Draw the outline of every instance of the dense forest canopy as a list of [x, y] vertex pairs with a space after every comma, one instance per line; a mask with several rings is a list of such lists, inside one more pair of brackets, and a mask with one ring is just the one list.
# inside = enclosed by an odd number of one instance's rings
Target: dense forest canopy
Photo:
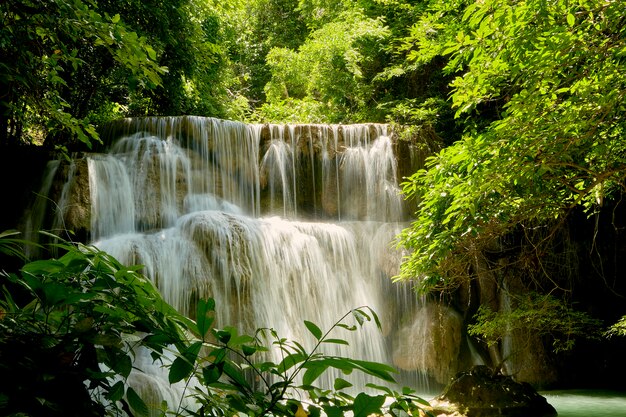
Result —
[[625, 123], [626, 65], [626, 20], [623, 0], [544, 1], [394, 0], [176, 0], [165, 2], [153, 0], [6, 0], [0, 6], [0, 141], [1, 145], [36, 143], [61, 148], [98, 142], [97, 125], [124, 116], [189, 114], [258, 122], [313, 122], [318, 123], [389, 122], [435, 133], [446, 147], [429, 161], [428, 167], [405, 181], [404, 194], [420, 202], [416, 222], [401, 235], [398, 243], [411, 250], [398, 279], [417, 280], [422, 289], [455, 287], [487, 252], [501, 246], [503, 237], [518, 234], [533, 249], [524, 255], [533, 280], [544, 273], [541, 262], [560, 226], [575, 212], [583, 211], [589, 216], [621, 199], [626, 173]]

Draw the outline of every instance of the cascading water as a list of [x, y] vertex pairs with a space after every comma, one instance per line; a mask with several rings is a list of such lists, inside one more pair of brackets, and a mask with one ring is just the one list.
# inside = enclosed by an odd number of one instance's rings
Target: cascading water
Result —
[[[309, 320], [326, 329], [353, 307], [369, 306], [381, 316], [383, 333], [373, 326], [345, 335], [351, 346], [330, 345], [326, 353], [387, 363], [416, 363], [396, 355], [414, 355], [415, 348], [406, 350], [407, 343], [414, 346], [430, 342], [404, 338], [403, 347], [395, 346], [398, 336], [414, 322], [418, 304], [410, 288], [390, 283], [403, 255], [390, 244], [406, 223], [404, 204], [398, 188], [398, 165], [386, 125], [250, 125], [204, 117], [126, 119], [110, 127], [110, 152], [87, 155], [90, 206], [89, 235], [92, 243], [127, 264], [144, 264], [144, 273], [154, 281], [166, 300], [184, 314], [191, 314], [195, 300], [212, 296], [217, 302], [217, 326], [236, 325], [241, 332], [251, 332], [260, 327], [273, 327], [280, 336], [305, 343], [313, 342], [302, 321]], [[419, 371], [411, 370], [403, 382], [425, 391]], [[366, 378], [351, 374], [355, 386], [364, 386]], [[328, 375], [325, 385], [330, 386], [336, 375]]]

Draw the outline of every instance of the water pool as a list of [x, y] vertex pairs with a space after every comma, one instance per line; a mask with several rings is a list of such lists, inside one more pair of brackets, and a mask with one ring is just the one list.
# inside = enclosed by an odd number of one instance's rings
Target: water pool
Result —
[[599, 390], [566, 390], [562, 391], [549, 391], [541, 393], [547, 400], [557, 411], [559, 417], [626, 417], [626, 392], [607, 391]]

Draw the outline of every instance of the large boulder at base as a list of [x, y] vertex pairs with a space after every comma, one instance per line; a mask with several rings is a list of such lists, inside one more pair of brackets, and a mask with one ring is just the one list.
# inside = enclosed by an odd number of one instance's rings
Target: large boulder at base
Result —
[[506, 376], [496, 373], [486, 366], [482, 365], [460, 373], [455, 378], [445, 389], [443, 394], [431, 401], [432, 414], [463, 415], [469, 417], [489, 417], [496, 416], [519, 417], [557, 417], [557, 412], [530, 384], [516, 382], [510, 376]]

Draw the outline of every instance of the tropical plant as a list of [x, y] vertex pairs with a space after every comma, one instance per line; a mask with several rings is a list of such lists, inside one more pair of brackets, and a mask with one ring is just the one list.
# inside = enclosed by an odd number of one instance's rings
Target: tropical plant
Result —
[[[397, 371], [388, 365], [345, 357], [329, 356], [320, 351], [323, 346], [329, 344], [348, 345], [344, 339], [333, 337], [337, 330], [354, 331], [366, 322], [373, 320], [380, 326], [377, 315], [370, 309], [366, 307], [353, 308], [325, 332], [312, 322], [304, 320], [304, 324], [315, 339], [315, 345], [308, 351], [301, 343], [282, 338], [272, 329], [258, 329], [254, 336], [239, 334], [235, 327], [227, 327], [220, 330], [212, 328], [215, 303], [212, 299], [198, 302], [195, 332], [199, 337], [191, 342], [179, 355], [172, 365], [169, 375], [170, 383], [194, 376], [200, 382], [193, 395], [201, 406], [191, 414], [199, 416], [213, 415], [224, 416], [236, 414], [252, 416], [272, 415], [277, 416], [307, 415], [312, 416], [342, 416], [351, 411], [354, 416], [389, 413], [396, 416], [405, 413], [417, 413], [428, 403], [415, 395], [413, 390], [405, 388], [400, 392], [393, 391], [389, 386], [370, 383], [367, 387], [379, 391], [378, 395], [362, 392], [355, 395], [346, 390], [352, 388], [352, 383], [338, 376], [332, 388], [315, 386], [316, 380], [329, 369], [336, 369], [345, 374], [360, 371], [386, 383], [394, 383], [393, 374]], [[355, 325], [345, 323], [349, 316], [355, 319]], [[272, 350], [280, 361], [272, 362]], [[269, 337], [270, 346], [265, 345]]]
[[[61, 243], [57, 248], [67, 252], [58, 259], [38, 260], [26, 263], [18, 273], [4, 272], [0, 275], [2, 292], [0, 300], [0, 365], [3, 375], [12, 375], [0, 381], [0, 409], [5, 416], [14, 414], [59, 416], [114, 414], [123, 410], [140, 413], [147, 408], [135, 389], [126, 383], [133, 366], [134, 351], [141, 346], [149, 348], [158, 358], [167, 346], [179, 344], [184, 340], [182, 330], [192, 323], [163, 301], [155, 287], [138, 272], [140, 267], [125, 267], [105, 253], [91, 247]], [[2, 240], [2, 248], [14, 247], [15, 241]]]

